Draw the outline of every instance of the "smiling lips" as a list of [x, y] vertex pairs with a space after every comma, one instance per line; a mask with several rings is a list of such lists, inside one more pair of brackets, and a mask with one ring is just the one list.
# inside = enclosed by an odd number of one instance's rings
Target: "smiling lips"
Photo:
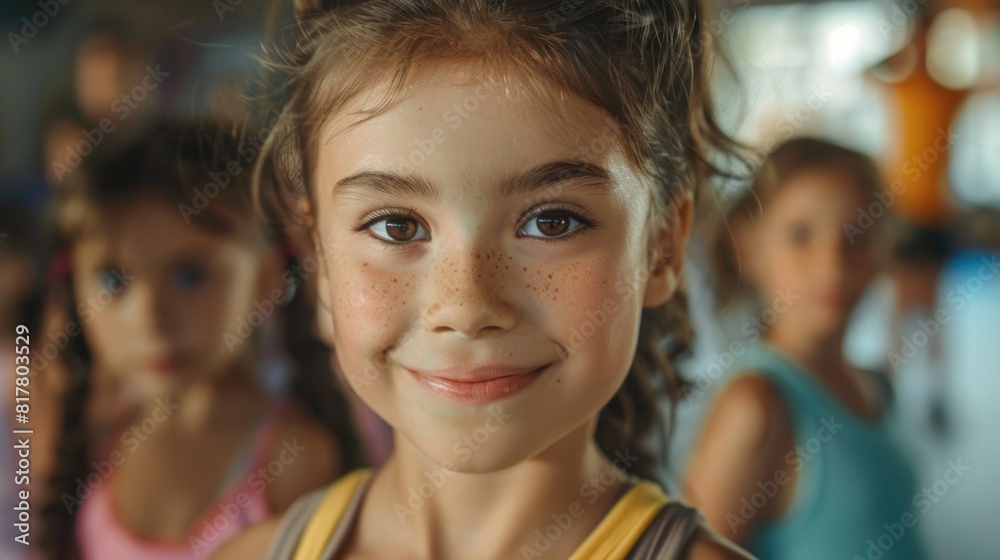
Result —
[[503, 399], [515, 395], [540, 377], [550, 364], [539, 366], [518, 367], [502, 366], [486, 366], [470, 369], [457, 368], [419, 372], [409, 369], [405, 370], [426, 388], [446, 398], [459, 402], [473, 404], [483, 404]]
[[174, 374], [186, 365], [186, 358], [182, 355], [177, 353], [160, 356], [149, 361], [146, 364], [150, 370], [159, 375], [168, 376]]

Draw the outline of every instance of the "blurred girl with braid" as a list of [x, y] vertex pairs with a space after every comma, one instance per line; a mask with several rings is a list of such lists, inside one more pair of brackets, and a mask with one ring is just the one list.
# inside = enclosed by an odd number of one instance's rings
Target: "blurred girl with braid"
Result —
[[707, 88], [710, 51], [700, 5], [689, 1], [611, 0], [577, 2], [526, 0], [372, 0], [361, 2], [299, 2], [301, 19], [294, 47], [274, 52], [271, 109], [281, 115], [257, 165], [260, 193], [281, 201], [289, 219], [308, 224], [317, 250], [329, 255], [317, 274], [319, 303], [330, 312], [338, 367], [358, 396], [395, 429], [393, 451], [380, 468], [359, 470], [299, 501], [287, 515], [248, 530], [218, 551], [217, 559], [415, 559], [730, 560], [748, 557], [702, 524], [696, 512], [669, 498], [653, 478], [662, 467], [650, 441], [665, 421], [657, 409], [657, 390], [679, 394], [665, 343], [680, 349], [689, 337], [679, 285], [695, 190], [718, 171], [710, 162], [734, 148], [714, 123]]
[[[70, 319], [82, 328], [61, 353], [67, 372], [58, 459], [45, 512], [45, 545], [50, 558], [97, 560], [174, 560], [203, 558], [246, 525], [283, 511], [299, 496], [360, 465], [360, 452], [344, 396], [334, 383], [329, 348], [314, 333], [315, 308], [296, 291], [303, 275], [288, 274], [296, 262], [253, 211], [253, 205], [235, 184], [250, 174], [231, 136], [211, 125], [161, 125], [139, 140], [116, 147], [109, 142], [95, 150], [56, 202], [53, 218], [54, 246], [66, 272], [54, 288]], [[89, 389], [95, 370], [119, 377], [137, 404], [108, 432], [96, 434], [86, 421]], [[280, 319], [290, 371], [290, 389], [283, 398], [262, 383], [262, 333], [270, 319]]]

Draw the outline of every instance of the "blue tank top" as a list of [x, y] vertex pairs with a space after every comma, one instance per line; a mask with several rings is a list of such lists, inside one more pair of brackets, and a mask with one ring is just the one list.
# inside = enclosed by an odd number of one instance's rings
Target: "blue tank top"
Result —
[[[877, 422], [866, 422], [835, 400], [814, 376], [766, 344], [750, 346], [739, 364], [739, 371], [757, 372], [771, 381], [781, 391], [792, 421], [796, 448], [783, 458], [784, 473], [774, 475], [778, 484], [789, 483], [783, 476], [797, 473], [797, 488], [787, 510], [780, 518], [758, 525], [748, 544], [749, 551], [764, 560], [923, 560], [927, 559], [919, 533], [922, 520], [916, 474], [902, 444], [901, 435], [892, 418], [891, 399], [883, 399], [882, 414]], [[737, 515], [753, 514], [764, 496], [752, 496]]]

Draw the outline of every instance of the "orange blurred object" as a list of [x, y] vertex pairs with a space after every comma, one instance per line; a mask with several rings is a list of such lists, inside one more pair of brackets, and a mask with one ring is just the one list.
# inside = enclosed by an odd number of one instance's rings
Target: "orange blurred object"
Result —
[[910, 222], [930, 227], [941, 226], [952, 220], [954, 212], [949, 196], [948, 181], [948, 167], [950, 147], [954, 139], [949, 127], [969, 91], [951, 89], [935, 81], [927, 71], [927, 27], [917, 28], [911, 44], [882, 64], [891, 72], [902, 78], [882, 81], [888, 107], [895, 112], [890, 115], [892, 143], [885, 152], [881, 167], [888, 185], [898, 181], [903, 183], [894, 210], [901, 217]]

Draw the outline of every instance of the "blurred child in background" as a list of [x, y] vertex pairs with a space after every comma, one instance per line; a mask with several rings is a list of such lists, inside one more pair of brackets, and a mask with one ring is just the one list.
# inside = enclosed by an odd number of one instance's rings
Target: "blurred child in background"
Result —
[[144, 64], [138, 45], [129, 38], [126, 23], [116, 17], [95, 21], [75, 44], [68, 71], [55, 74], [50, 85], [51, 91], [47, 99], [41, 144], [43, 168], [48, 185], [53, 188], [59, 188], [66, 179], [105, 137], [112, 134], [117, 137], [140, 130], [157, 107], [157, 90], [148, 90], [140, 103], [125, 96], [143, 81]]
[[[816, 139], [794, 139], [777, 148], [757, 171], [751, 190], [730, 210], [716, 247], [717, 309], [724, 309], [742, 295], [757, 303], [759, 332], [735, 350], [737, 375], [717, 395], [689, 462], [684, 483], [687, 497], [702, 510], [712, 525], [759, 557], [776, 560], [866, 557], [870, 546], [880, 547], [872, 558], [918, 560], [924, 557], [912, 501], [918, 490], [914, 473], [892, 420], [890, 391], [883, 375], [856, 370], [844, 358], [843, 341], [850, 313], [877, 270], [872, 242], [875, 232], [857, 227], [858, 210], [876, 202], [880, 181], [872, 161], [860, 154]], [[883, 533], [891, 529], [891, 547], [885, 551]]]
[[[52, 559], [183, 559], [204, 557], [242, 527], [284, 510], [294, 499], [362, 462], [346, 402], [329, 368], [330, 350], [315, 335], [313, 307], [295, 293], [302, 277], [287, 273], [295, 261], [257, 217], [236, 183], [249, 175], [231, 137], [215, 127], [161, 125], [140, 141], [123, 146], [101, 145], [60, 194], [52, 214], [56, 269], [65, 272], [53, 286], [69, 320], [83, 329], [72, 334], [61, 354], [67, 370], [58, 463], [45, 516], [46, 544]], [[117, 377], [138, 402], [109, 431], [97, 432], [86, 420], [91, 380], [97, 370]], [[274, 395], [261, 383], [261, 327], [280, 314], [286, 352], [294, 365], [290, 385], [296, 399]]]

